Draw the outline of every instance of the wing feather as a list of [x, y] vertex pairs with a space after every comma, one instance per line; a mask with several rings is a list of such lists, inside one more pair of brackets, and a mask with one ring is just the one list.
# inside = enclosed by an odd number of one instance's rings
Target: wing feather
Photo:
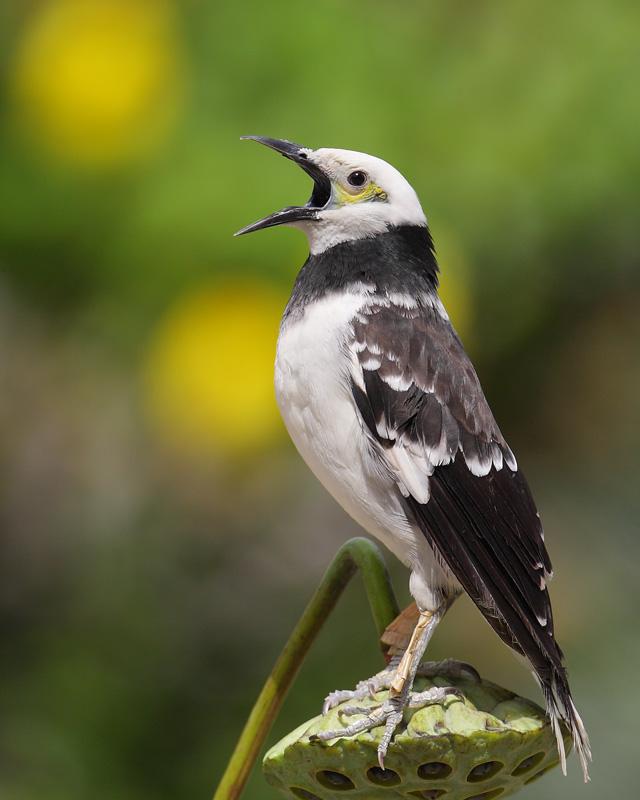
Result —
[[517, 651], [526, 653], [542, 669], [545, 663], [561, 664], [562, 655], [553, 637], [553, 618], [545, 581], [552, 569], [544, 543], [541, 524], [528, 485], [493, 417], [476, 374], [454, 330], [435, 303], [402, 304], [379, 302], [360, 312], [354, 323], [352, 393], [365, 425], [397, 480], [407, 511], [502, 638]]

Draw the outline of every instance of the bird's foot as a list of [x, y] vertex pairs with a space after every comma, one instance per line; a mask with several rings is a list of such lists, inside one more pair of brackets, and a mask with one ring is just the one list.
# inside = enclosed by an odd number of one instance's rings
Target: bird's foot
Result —
[[[455, 687], [433, 687], [421, 692], [404, 691], [399, 695], [395, 696], [391, 695], [380, 704], [369, 706], [348, 705], [339, 710], [340, 715], [349, 716], [363, 715], [361, 719], [356, 720], [342, 729], [337, 729], [319, 732], [311, 739], [324, 741], [341, 737], [351, 737], [363, 732], [384, 725], [384, 732], [377, 749], [379, 766], [384, 770], [384, 762], [389, 746], [397, 727], [403, 718], [403, 712], [405, 708], [416, 709], [443, 702], [448, 695], [455, 695], [461, 698], [461, 691]], [[367, 681], [362, 682], [366, 687]], [[359, 691], [358, 686], [355, 691]], [[347, 699], [351, 699], [352, 694]]]
[[466, 680], [476, 683], [480, 682], [481, 678], [477, 670], [470, 664], [451, 658], [445, 660], [424, 662], [419, 665], [416, 674], [417, 677], [431, 678], [438, 676], [445, 676], [458, 680]]
[[327, 695], [323, 704], [322, 714], [325, 715], [332, 709], [342, 703], [350, 700], [359, 701], [369, 698], [374, 699], [376, 693], [390, 688], [395, 675], [397, 659], [390, 662], [385, 669], [377, 673], [370, 678], [359, 682], [353, 690], [336, 690]]

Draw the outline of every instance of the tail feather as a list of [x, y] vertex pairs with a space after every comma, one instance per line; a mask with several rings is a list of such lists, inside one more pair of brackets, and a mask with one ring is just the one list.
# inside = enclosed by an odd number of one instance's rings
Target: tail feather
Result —
[[555, 669], [550, 679], [538, 676], [545, 699], [547, 710], [556, 739], [563, 774], [567, 775], [565, 746], [562, 734], [561, 721], [567, 725], [571, 733], [575, 749], [580, 762], [585, 783], [590, 780], [588, 768], [592, 758], [590, 743], [585, 727], [573, 701], [564, 669]]

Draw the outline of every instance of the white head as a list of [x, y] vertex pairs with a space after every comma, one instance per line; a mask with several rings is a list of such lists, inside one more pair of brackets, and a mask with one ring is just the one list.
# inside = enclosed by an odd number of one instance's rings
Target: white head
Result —
[[299, 164], [314, 180], [313, 194], [305, 206], [288, 207], [242, 229], [237, 235], [277, 225], [286, 225], [302, 229], [308, 237], [311, 252], [317, 254], [341, 242], [374, 236], [392, 227], [404, 225], [425, 226], [426, 219], [415, 191], [402, 175], [391, 165], [379, 158], [354, 151], [326, 148], [313, 150], [282, 140], [269, 139], [262, 137], [245, 137], [261, 142]]

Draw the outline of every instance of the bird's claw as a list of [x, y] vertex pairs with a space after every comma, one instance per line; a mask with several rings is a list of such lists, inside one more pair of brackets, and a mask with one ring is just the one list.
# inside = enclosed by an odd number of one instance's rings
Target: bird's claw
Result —
[[340, 716], [352, 716], [360, 714], [367, 715], [371, 713], [374, 710], [380, 707], [380, 705], [367, 707], [363, 706], [350, 706], [345, 706], [339, 709], [338, 712]]
[[378, 759], [380, 766], [384, 769], [384, 759], [395, 730], [402, 719], [405, 702], [401, 697], [387, 699], [377, 707], [367, 707], [349, 706], [340, 712], [348, 716], [356, 714], [363, 714], [363, 718], [353, 722], [345, 728], [327, 731], [322, 731], [312, 736], [312, 740], [327, 741], [331, 739], [342, 737], [351, 737], [384, 724], [385, 730], [378, 748]]
[[480, 675], [476, 669], [469, 663], [450, 658], [444, 659], [445, 660], [425, 662], [420, 664], [416, 674], [419, 677], [432, 678], [440, 675], [444, 675], [456, 679], [468, 680], [475, 683], [480, 683], [481, 679]]
[[433, 687], [422, 692], [407, 692], [401, 696], [387, 698], [384, 702], [376, 706], [347, 706], [339, 710], [339, 714], [346, 716], [363, 715], [361, 719], [352, 722], [343, 728], [320, 732], [310, 737], [312, 741], [325, 741], [342, 737], [351, 737], [380, 726], [384, 724], [384, 731], [377, 749], [379, 766], [384, 770], [384, 762], [389, 746], [397, 727], [402, 720], [404, 708], [417, 709], [430, 705], [443, 702], [448, 695], [462, 696], [461, 691], [455, 687]]
[[395, 672], [391, 664], [386, 669], [367, 679], [359, 682], [353, 690], [336, 690], [327, 695], [323, 703], [322, 714], [325, 715], [332, 709], [344, 702], [351, 700], [356, 701], [360, 701], [368, 699], [375, 699], [376, 693], [390, 688]]
[[456, 687], [433, 687], [422, 692], [411, 692], [406, 703], [406, 708], [419, 709], [432, 705], [444, 702], [447, 696], [454, 695], [457, 699], [462, 700], [464, 696], [462, 691]]
[[322, 716], [326, 715], [330, 710], [341, 703], [351, 699], [355, 699], [355, 690], [337, 690], [328, 694], [325, 698], [322, 709]]

